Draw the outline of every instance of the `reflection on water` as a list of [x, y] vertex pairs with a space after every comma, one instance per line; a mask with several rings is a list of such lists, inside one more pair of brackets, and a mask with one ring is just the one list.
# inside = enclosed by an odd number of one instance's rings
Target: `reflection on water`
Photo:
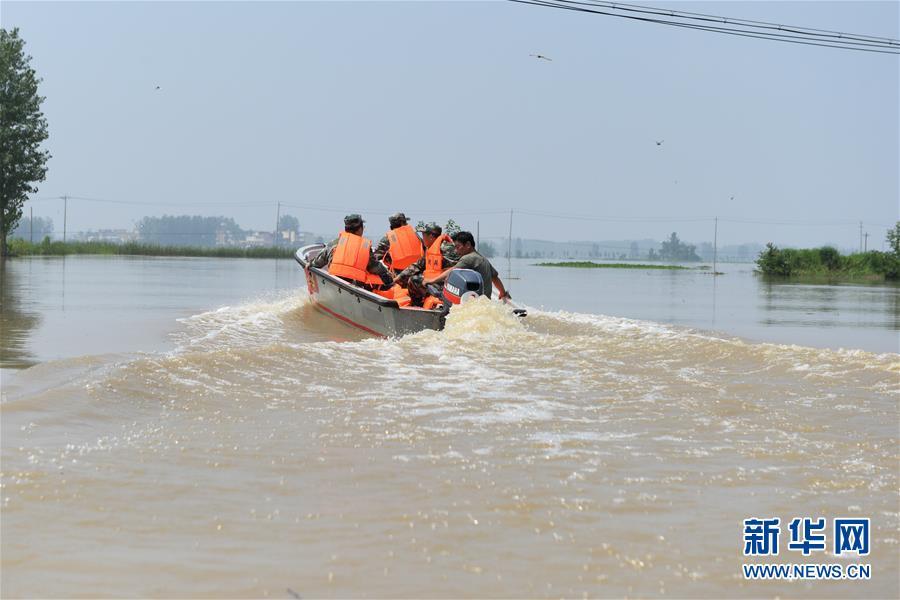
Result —
[[760, 323], [769, 326], [783, 326], [825, 328], [851, 327], [895, 331], [900, 330], [900, 286], [888, 282], [870, 285], [850, 284], [827, 285], [790, 282], [760, 278], [759, 293], [762, 312]]
[[[67, 258], [65, 280], [60, 259], [13, 262], [32, 274], [7, 288], [22, 310], [42, 315], [29, 336], [28, 349], [42, 363], [4, 376], [0, 424], [3, 534], [0, 538], [0, 597], [72, 597], [105, 594], [115, 597], [287, 597], [289, 588], [306, 597], [899, 597], [897, 433], [900, 355], [806, 347], [810, 340], [882, 349], [897, 329], [858, 327], [859, 318], [895, 322], [897, 287], [836, 287], [830, 290], [764, 285], [745, 267], [717, 278], [698, 272], [579, 272], [522, 265], [513, 292], [519, 302], [549, 307], [517, 320], [499, 303], [477, 301], [455, 308], [444, 331], [375, 340], [312, 308], [293, 261], [100, 257]], [[872, 579], [860, 582], [747, 582], [741, 576], [742, 520], [757, 515], [787, 518], [804, 515], [872, 517]], [[766, 338], [780, 335], [794, 345], [758, 343], [706, 331], [713, 313], [717, 330]], [[761, 314], [802, 322], [804, 326], [760, 324]], [[815, 319], [838, 322], [827, 329], [808, 326]]]
[[[294, 261], [127, 256], [17, 257], [6, 262], [3, 282], [4, 328], [0, 341], [1, 368], [14, 369], [52, 360], [90, 356], [111, 356], [123, 353], [161, 351], [172, 347], [169, 336], [178, 326], [178, 319], [204, 311], [263, 297], [280, 289], [296, 289], [302, 285], [303, 278]], [[11, 323], [7, 334], [7, 318]]]
[[[261, 299], [276, 291], [304, 288], [302, 273], [293, 260], [262, 261], [223, 259], [76, 256], [65, 258], [22, 258], [5, 261], [2, 273], [2, 335], [0, 339], [0, 369], [17, 369], [54, 359], [141, 351], [149, 352], [171, 348], [170, 334], [178, 327], [178, 319], [209, 310]], [[578, 269], [538, 267], [531, 260], [514, 259], [511, 286], [516, 301], [534, 307], [645, 320], [737, 336], [748, 340], [831, 348], [851, 348], [877, 352], [900, 352], [900, 287], [896, 284], [817, 285], [768, 280], [753, 275], [753, 265], [720, 265], [721, 277], [699, 270], [671, 271], [616, 269]], [[306, 325], [310, 333], [320, 324], [322, 339], [359, 339], [360, 333], [325, 318], [314, 318]]]
[[[80, 597], [102, 592], [113, 597], [286, 597], [288, 587], [304, 597], [451, 597], [898, 598], [897, 430], [900, 356], [752, 343], [653, 322], [539, 309], [518, 320], [497, 303], [475, 301], [454, 309], [443, 332], [426, 331], [396, 339], [329, 341], [354, 331], [311, 309], [301, 288], [179, 317], [171, 351], [141, 353], [99, 366], [87, 357], [48, 362], [16, 374], [22, 381], [1, 406], [3, 534], [0, 538], [0, 597]], [[871, 581], [752, 582], [741, 579], [742, 521], [757, 514], [788, 519], [796, 515], [872, 518]], [[67, 294], [67, 313], [84, 312], [75, 292]], [[86, 275], [74, 260], [68, 267], [72, 286]], [[179, 263], [159, 261], [168, 271], [175, 278]], [[807, 562], [796, 552], [784, 560]]]
[[514, 283], [512, 292], [515, 299], [532, 306], [638, 319], [724, 333], [757, 342], [770, 342], [827, 348], [851, 348], [877, 352], [898, 352], [900, 288], [897, 284], [813, 285], [767, 280], [754, 274], [754, 266], [749, 264], [719, 264], [720, 276], [694, 269], [678, 271], [614, 269], [579, 269], [539, 267], [524, 261], [513, 262], [514, 272], [522, 278]]
[[0, 368], [26, 368], [36, 363], [37, 359], [28, 352], [28, 342], [30, 334], [41, 322], [41, 314], [29, 309], [28, 300], [30, 296], [28, 283], [31, 261], [23, 262], [7, 260], [0, 260], [0, 330], [2, 337], [0, 344]]

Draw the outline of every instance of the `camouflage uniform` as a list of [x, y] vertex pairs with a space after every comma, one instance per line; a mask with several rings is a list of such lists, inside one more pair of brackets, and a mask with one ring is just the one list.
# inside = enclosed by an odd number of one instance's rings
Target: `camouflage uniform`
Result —
[[[392, 285], [392, 278], [386, 267], [376, 258], [371, 248], [370, 249], [369, 258], [366, 271], [381, 277], [384, 286], [389, 287]], [[310, 266], [318, 268], [323, 268], [330, 265], [336, 247], [340, 238], [336, 238], [327, 244], [325, 248], [311, 261]], [[363, 221], [359, 215], [348, 215], [345, 219], [345, 228], [357, 222], [362, 225]], [[363, 287], [371, 287], [364, 284]]]
[[386, 233], [380, 240], [373, 248], [373, 253], [376, 259], [383, 261], [385, 256], [390, 248], [390, 244]]
[[[433, 284], [430, 291], [424, 283], [425, 257], [423, 257], [402, 271], [398, 276], [398, 283], [407, 288], [412, 304], [420, 307], [429, 294], [439, 296], [443, 284]], [[459, 258], [453, 243], [445, 241], [441, 243], [442, 263], [442, 269], [447, 269], [455, 265]]]
[[[390, 242], [386, 233], [378, 242], [373, 251], [375, 258], [381, 261], [385, 261], [385, 257], [390, 249]], [[408, 224], [407, 218], [404, 213], [399, 212], [389, 216], [389, 224], [391, 230]], [[390, 266], [389, 262], [384, 262]]]

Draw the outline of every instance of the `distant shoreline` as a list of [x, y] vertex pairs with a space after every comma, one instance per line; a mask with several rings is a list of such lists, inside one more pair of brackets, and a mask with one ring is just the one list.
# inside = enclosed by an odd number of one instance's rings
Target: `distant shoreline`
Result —
[[253, 259], [272, 258], [290, 258], [294, 256], [295, 248], [287, 247], [253, 247], [249, 248], [223, 247], [165, 246], [132, 242], [120, 244], [108, 242], [85, 242], [75, 241], [71, 242], [49, 241], [34, 243], [18, 239], [14, 239], [9, 242], [9, 257], [34, 256], [100, 255], [155, 256], [234, 258], [249, 258]]
[[900, 280], [900, 255], [891, 252], [869, 251], [843, 255], [833, 247], [805, 249], [780, 248], [770, 243], [757, 260], [758, 272], [763, 275], [775, 279], [786, 279], [833, 283], [859, 281], [875, 282]]

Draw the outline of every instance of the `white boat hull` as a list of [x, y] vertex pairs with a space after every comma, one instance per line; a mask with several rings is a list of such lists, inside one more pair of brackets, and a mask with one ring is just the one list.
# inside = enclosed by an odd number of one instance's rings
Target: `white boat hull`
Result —
[[444, 318], [441, 310], [428, 310], [417, 307], [400, 307], [395, 300], [388, 299], [358, 287], [345, 280], [330, 274], [325, 270], [310, 266], [310, 263], [320, 251], [325, 248], [323, 244], [314, 244], [297, 250], [294, 257], [305, 271], [310, 298], [317, 308], [349, 325], [382, 337], [394, 337], [429, 329], [438, 330], [443, 327]]

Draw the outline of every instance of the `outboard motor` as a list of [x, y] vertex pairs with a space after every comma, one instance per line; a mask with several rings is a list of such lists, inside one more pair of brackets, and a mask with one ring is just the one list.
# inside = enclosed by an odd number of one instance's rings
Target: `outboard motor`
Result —
[[448, 311], [452, 305], [459, 304], [468, 298], [483, 295], [484, 290], [483, 281], [481, 274], [473, 270], [465, 269], [454, 269], [445, 280], [442, 293], [444, 312]]

